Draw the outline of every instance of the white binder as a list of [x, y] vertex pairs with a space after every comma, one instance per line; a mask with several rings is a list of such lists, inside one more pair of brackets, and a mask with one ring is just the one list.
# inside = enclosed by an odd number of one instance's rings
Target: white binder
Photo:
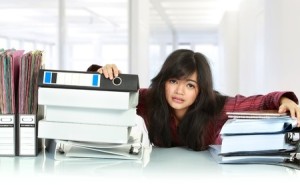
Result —
[[78, 107], [83, 108], [112, 109], [125, 110], [136, 107], [138, 103], [138, 92], [129, 92], [107, 91], [87, 90], [79, 89], [75, 89], [53, 88], [47, 88], [39, 87], [39, 92], [38, 99], [39, 105], [52, 106], [57, 106]]
[[16, 154], [16, 137], [15, 133], [16, 133], [15, 119], [15, 115], [11, 115], [13, 114], [9, 115], [0, 115], [0, 156], [15, 156]]
[[110, 125], [119, 126], [135, 126], [136, 108], [132, 108], [127, 110], [100, 109], [83, 108], [73, 107], [51, 106], [47, 106], [45, 109], [45, 121], [62, 122], [80, 123], [93, 124]]
[[141, 141], [129, 141], [128, 143], [120, 144], [99, 143], [85, 142], [79, 142], [59, 140], [52, 140], [50, 144], [53, 146], [47, 146], [52, 153], [55, 160], [72, 160], [90, 158], [88, 159], [95, 158], [112, 159], [141, 160], [143, 156], [144, 148], [142, 145]]
[[63, 140], [83, 141], [90, 142], [95, 142], [118, 143], [127, 143], [129, 138], [130, 130], [131, 132], [131, 127], [123, 126], [112, 126], [102, 125], [90, 124], [76, 123], [56, 122], [52, 122], [44, 120], [40, 120], [38, 124], [38, 138], [56, 139]]
[[23, 115], [19, 115], [18, 134], [19, 132], [19, 142], [18, 146], [19, 156], [36, 156], [38, 151], [37, 144], [37, 134], [36, 119], [36, 115], [24, 114]]

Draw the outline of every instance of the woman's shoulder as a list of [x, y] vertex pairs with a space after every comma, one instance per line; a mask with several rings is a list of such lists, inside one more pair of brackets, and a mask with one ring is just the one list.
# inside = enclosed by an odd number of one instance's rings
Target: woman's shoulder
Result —
[[148, 91], [148, 88], [141, 88], [140, 87], [139, 92], [140, 97], [145, 97]]

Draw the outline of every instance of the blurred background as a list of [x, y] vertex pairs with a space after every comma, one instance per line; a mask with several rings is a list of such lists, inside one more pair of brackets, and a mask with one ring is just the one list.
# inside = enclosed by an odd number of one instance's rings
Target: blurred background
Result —
[[174, 50], [180, 48], [191, 49], [206, 55], [210, 62], [213, 72], [215, 89], [227, 95], [244, 94], [242, 95], [263, 94], [273, 91], [293, 91], [300, 97], [299, 73], [300, 65], [300, 0], [294, 0], [137, 0], [12, 0], [8, 1], [0, 0], [0, 48], [8, 49], [13, 48], [28, 51], [36, 49], [44, 51], [44, 61], [46, 68], [84, 71], [92, 64], [104, 65], [110, 63], [114, 63], [121, 69], [122, 73], [131, 73], [139, 75], [141, 87], [147, 87], [152, 79], [159, 70], [166, 57]]

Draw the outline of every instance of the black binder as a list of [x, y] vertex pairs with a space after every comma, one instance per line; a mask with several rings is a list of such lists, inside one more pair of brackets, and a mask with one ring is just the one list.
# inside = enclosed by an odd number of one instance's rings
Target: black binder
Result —
[[108, 91], [134, 92], [138, 91], [139, 87], [139, 82], [138, 75], [130, 74], [121, 74], [117, 77], [112, 80], [105, 78], [104, 75], [100, 74], [96, 72], [76, 71], [60, 70], [54, 70], [40, 69], [39, 73], [38, 86], [41, 87], [56, 88], [79, 89], [99, 90]]

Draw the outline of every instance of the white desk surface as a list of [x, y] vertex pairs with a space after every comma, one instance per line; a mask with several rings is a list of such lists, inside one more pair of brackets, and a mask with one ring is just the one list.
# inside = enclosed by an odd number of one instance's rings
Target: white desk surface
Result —
[[197, 152], [182, 148], [177, 147], [173, 148], [156, 148], [154, 147], [150, 156], [150, 161], [143, 167], [143, 163], [135, 161], [119, 160], [96, 159], [76, 161], [56, 161], [51, 158], [49, 154], [43, 151], [36, 157], [0, 157], [0, 179], [6, 178], [11, 181], [23, 182], [24, 180], [32, 182], [36, 181], [40, 182], [52, 184], [54, 182], [61, 181], [84, 182], [93, 181], [98, 183], [104, 180], [108, 182], [121, 182], [124, 184], [141, 184], [141, 182], [169, 182], [166, 184], [180, 184], [187, 185], [187, 182], [199, 182], [199, 184], [208, 181], [213, 184], [217, 182], [224, 182], [227, 180], [230, 182], [243, 182], [243, 184], [259, 179], [271, 178], [277, 181], [284, 180], [293, 181], [294, 177], [300, 179], [300, 171], [281, 166], [267, 165], [256, 165], [252, 164], [248, 165], [221, 165], [215, 162], [208, 151]]

